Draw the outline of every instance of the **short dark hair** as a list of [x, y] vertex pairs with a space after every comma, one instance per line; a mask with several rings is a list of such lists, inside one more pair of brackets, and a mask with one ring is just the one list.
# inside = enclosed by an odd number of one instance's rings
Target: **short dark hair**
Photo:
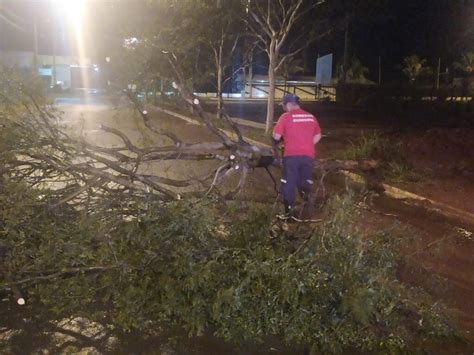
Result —
[[282, 104], [285, 105], [291, 102], [299, 105], [300, 101], [300, 99], [297, 95], [291, 94], [287, 94], [283, 97]]

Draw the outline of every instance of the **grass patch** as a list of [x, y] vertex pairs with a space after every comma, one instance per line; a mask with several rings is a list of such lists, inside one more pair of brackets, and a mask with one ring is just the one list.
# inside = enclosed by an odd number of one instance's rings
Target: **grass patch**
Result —
[[373, 133], [365, 135], [355, 142], [352, 142], [350, 147], [339, 154], [336, 158], [346, 160], [358, 160], [371, 159], [378, 160], [382, 163], [379, 172], [380, 177], [386, 180], [397, 182], [416, 182], [421, 180], [428, 174], [415, 168], [406, 158], [403, 152], [402, 142], [395, 141], [379, 133]]
[[427, 172], [419, 170], [415, 168], [410, 164], [406, 162], [390, 162], [385, 165], [383, 172], [385, 179], [396, 182], [419, 182], [427, 176]]
[[379, 133], [372, 133], [367, 135], [363, 135], [360, 139], [354, 142], [351, 142], [351, 146], [340, 154], [339, 159], [354, 160], [373, 159], [387, 161], [397, 161], [404, 160], [400, 152], [400, 143], [395, 143]]

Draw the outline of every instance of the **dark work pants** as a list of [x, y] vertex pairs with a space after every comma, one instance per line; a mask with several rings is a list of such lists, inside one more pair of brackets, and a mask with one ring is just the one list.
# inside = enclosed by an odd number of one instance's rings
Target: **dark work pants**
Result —
[[289, 156], [283, 158], [283, 176], [281, 180], [281, 190], [286, 210], [294, 205], [296, 197], [296, 189], [307, 198], [311, 192], [313, 181], [314, 159], [307, 156]]

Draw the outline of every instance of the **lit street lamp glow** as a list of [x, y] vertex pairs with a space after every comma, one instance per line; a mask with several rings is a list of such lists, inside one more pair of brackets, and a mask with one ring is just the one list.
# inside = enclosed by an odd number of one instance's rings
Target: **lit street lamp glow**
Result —
[[82, 16], [83, 18], [85, 0], [53, 0], [53, 4], [58, 7], [59, 12], [67, 17], [68, 22], [75, 28], [82, 28]]
[[[70, 26], [73, 31], [74, 35], [74, 39], [76, 43], [79, 60], [79, 64], [85, 63], [85, 57], [84, 35], [83, 31], [84, 13], [86, 0], [51, 0], [53, 6], [55, 6], [58, 14], [65, 19], [68, 26]], [[83, 77], [84, 82], [88, 87], [88, 76]]]

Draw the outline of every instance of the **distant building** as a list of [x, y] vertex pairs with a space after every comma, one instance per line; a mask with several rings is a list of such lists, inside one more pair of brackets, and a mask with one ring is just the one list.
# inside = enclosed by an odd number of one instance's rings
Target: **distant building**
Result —
[[[38, 74], [44, 78], [45, 83], [51, 87], [61, 87], [63, 90], [70, 89], [97, 88], [102, 86], [99, 68], [91, 62], [90, 58], [82, 58], [71, 56], [38, 55], [37, 60]], [[0, 63], [9, 67], [15, 67], [26, 70], [33, 70], [35, 63], [34, 53], [31, 51], [0, 51]]]

